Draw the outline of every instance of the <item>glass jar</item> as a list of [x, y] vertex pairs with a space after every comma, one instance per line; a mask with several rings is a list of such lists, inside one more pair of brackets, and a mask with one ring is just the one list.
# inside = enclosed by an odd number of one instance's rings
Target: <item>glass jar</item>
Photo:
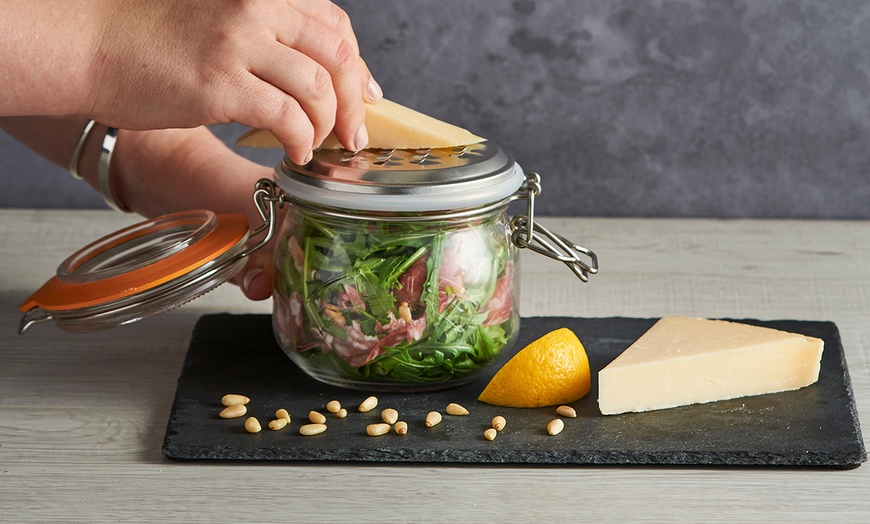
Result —
[[312, 377], [332, 385], [371, 390], [430, 390], [461, 385], [474, 379], [515, 343], [520, 325], [518, 306], [518, 246], [524, 247], [526, 216], [512, 222], [507, 215], [509, 202], [528, 196], [530, 185], [538, 185], [536, 175], [528, 179], [517, 165], [494, 144], [483, 143], [450, 150], [337, 152], [321, 150], [307, 166], [297, 166], [286, 160], [276, 168], [275, 181], [283, 191], [288, 210], [276, 239], [273, 326], [278, 343], [291, 360]]
[[384, 216], [333, 216], [321, 209], [291, 205], [279, 235], [276, 248], [273, 327], [280, 346], [297, 365], [313, 377], [327, 383], [358, 388], [420, 389], [463, 384], [473, 379], [504, 350], [512, 346], [519, 330], [517, 270], [517, 248], [511, 243], [505, 203], [471, 217], [427, 219], [424, 214], [402, 215], [403, 221], [383, 220]]

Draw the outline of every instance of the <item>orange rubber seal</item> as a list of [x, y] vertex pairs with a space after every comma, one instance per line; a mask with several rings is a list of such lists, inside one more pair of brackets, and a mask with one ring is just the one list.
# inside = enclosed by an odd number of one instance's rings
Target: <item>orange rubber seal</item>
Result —
[[[77, 283], [64, 282], [56, 276], [49, 280], [20, 305], [19, 310], [25, 312], [37, 306], [47, 311], [65, 311], [107, 304], [149, 290], [183, 276], [216, 259], [244, 241], [248, 233], [247, 219], [242, 214], [216, 214], [216, 226], [197, 241], [179, 251], [159, 260], [122, 274], [87, 282]], [[106, 251], [151, 231], [139, 229], [135, 234], [121, 236], [118, 240], [104, 244], [97, 253]], [[99, 241], [79, 251], [85, 251]]]

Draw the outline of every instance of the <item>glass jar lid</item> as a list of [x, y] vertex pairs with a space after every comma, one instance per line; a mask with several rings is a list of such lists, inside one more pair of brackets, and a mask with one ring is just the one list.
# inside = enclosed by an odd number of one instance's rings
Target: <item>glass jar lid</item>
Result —
[[485, 142], [453, 148], [409, 150], [385, 150], [375, 149], [352, 152], [341, 150], [319, 150], [314, 152], [312, 161], [303, 166], [297, 165], [285, 158], [275, 169], [275, 181], [291, 198], [324, 206], [365, 211], [392, 212], [425, 212], [472, 208], [500, 201], [514, 194], [525, 182], [525, 175], [517, 163], [494, 143]]
[[210, 211], [201, 210], [168, 215], [139, 223], [113, 233], [86, 246], [61, 263], [56, 274], [21, 304], [20, 309], [25, 314], [19, 327], [21, 334], [38, 321], [53, 320], [62, 329], [69, 332], [92, 332], [132, 322], [170, 310], [198, 297], [231, 278], [245, 263], [240, 255], [249, 236], [247, 218], [238, 214], [216, 214]]

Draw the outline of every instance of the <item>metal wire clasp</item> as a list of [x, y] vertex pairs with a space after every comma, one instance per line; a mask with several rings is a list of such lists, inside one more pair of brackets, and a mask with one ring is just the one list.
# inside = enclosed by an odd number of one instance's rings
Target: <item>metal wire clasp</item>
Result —
[[[535, 198], [541, 193], [540, 175], [536, 173], [526, 173], [526, 180], [520, 190], [520, 198], [527, 199], [526, 214], [514, 216], [511, 220], [511, 240], [518, 248], [528, 248], [547, 257], [564, 263], [579, 278], [584, 282], [588, 282], [589, 274], [596, 274], [598, 270], [598, 259], [594, 252], [584, 247], [575, 244], [562, 236], [550, 231], [543, 226], [535, 222], [534, 212]], [[588, 262], [580, 256], [588, 257]]]
[[254, 237], [266, 230], [265, 236], [260, 241], [253, 245], [248, 247], [245, 251], [239, 254], [239, 258], [246, 257], [268, 243], [274, 235], [277, 223], [277, 208], [283, 206], [284, 202], [283, 192], [280, 191], [274, 181], [269, 179], [263, 178], [257, 182], [253, 195], [253, 199], [259, 213], [264, 222], [261, 225], [251, 231], [249, 237]]

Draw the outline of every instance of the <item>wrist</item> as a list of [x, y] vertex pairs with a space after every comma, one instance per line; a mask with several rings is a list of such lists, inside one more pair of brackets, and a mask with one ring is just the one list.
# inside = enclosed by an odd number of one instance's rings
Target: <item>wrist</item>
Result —
[[138, 213], [150, 217], [191, 209], [209, 209], [216, 212], [247, 212], [249, 219], [259, 216], [250, 197], [257, 179], [270, 174], [271, 170], [242, 158], [229, 149], [205, 127], [189, 129], [173, 129], [142, 131], [121, 130], [118, 135], [112, 166], [112, 179], [116, 197]]

